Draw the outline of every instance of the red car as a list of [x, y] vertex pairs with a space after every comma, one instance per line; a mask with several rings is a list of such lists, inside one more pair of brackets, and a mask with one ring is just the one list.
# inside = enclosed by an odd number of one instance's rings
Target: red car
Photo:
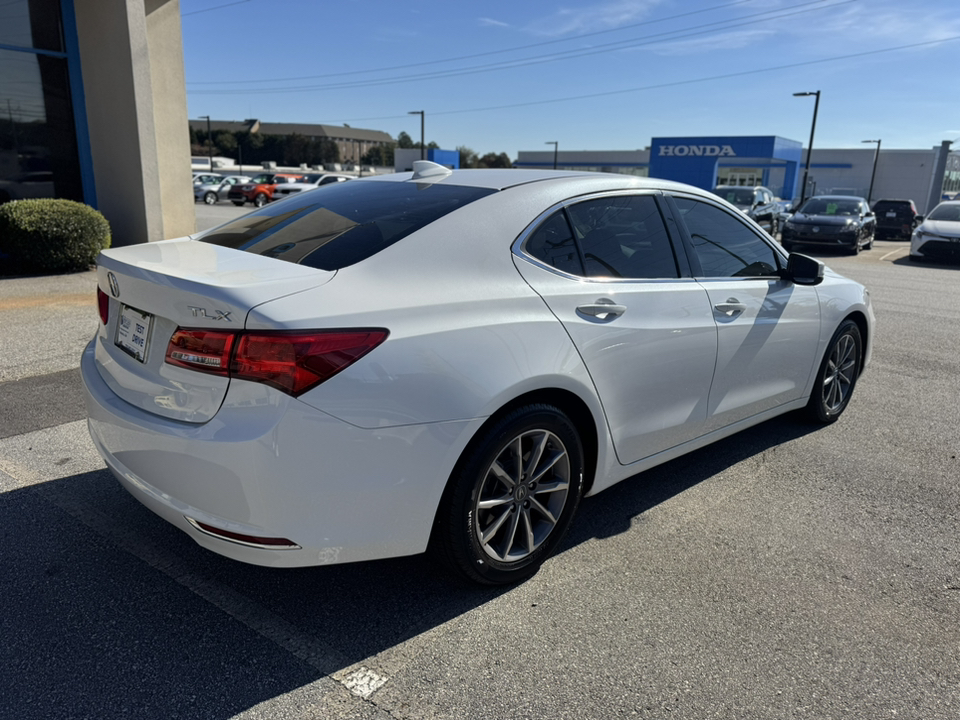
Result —
[[241, 206], [250, 201], [257, 207], [261, 207], [270, 202], [273, 198], [274, 191], [278, 184], [299, 182], [303, 179], [303, 175], [284, 173], [264, 173], [255, 177], [248, 183], [233, 186], [228, 193], [228, 198], [235, 206]]

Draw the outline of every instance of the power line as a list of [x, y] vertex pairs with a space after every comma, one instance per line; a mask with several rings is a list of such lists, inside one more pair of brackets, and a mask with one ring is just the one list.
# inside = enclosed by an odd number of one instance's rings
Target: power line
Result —
[[212, 81], [191, 81], [187, 85], [215, 84], [217, 85], [271, 82], [281, 82], [306, 80], [390, 71], [454, 62], [507, 53], [555, 44], [574, 41], [596, 36], [668, 21], [706, 12], [754, 2], [758, 0], [736, 0], [736, 1], [675, 15], [639, 22], [610, 29], [581, 34], [575, 36], [497, 50], [443, 59], [399, 65], [393, 65], [388, 67], [305, 76], [282, 78]]
[[[832, 57], [724, 74], [610, 91], [558, 98], [468, 109], [441, 111], [427, 111], [432, 116], [472, 113], [558, 103], [652, 90], [726, 79], [844, 60], [921, 47], [959, 40], [960, 35], [929, 41]], [[377, 117], [355, 118], [346, 118], [346, 122], [360, 122], [398, 118], [403, 116], [391, 115]]]
[[583, 57], [651, 45], [668, 40], [673, 41], [707, 34], [721, 30], [729, 30], [749, 25], [777, 20], [823, 9], [831, 9], [858, 1], [854, 0], [841, 0], [825, 6], [821, 4], [826, 0], [813, 0], [800, 4], [754, 14], [735, 20], [723, 20], [679, 30], [668, 31], [633, 39], [614, 42], [592, 48], [568, 50], [556, 53], [453, 70], [438, 71], [431, 73], [321, 85], [250, 89], [224, 90], [193, 90], [194, 95], [269, 94], [381, 86], [390, 84], [448, 78], [506, 69], [514, 69], [527, 66]]
[[225, 4], [199, 10], [183, 13], [181, 13], [181, 17], [191, 16], [197, 14], [204, 13], [249, 2], [251, 0], [235, 0], [237, 1]]

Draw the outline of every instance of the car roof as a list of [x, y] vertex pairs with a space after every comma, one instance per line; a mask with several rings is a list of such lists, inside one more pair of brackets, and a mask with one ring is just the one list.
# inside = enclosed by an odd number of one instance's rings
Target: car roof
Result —
[[503, 169], [466, 169], [450, 170], [443, 174], [415, 179], [411, 172], [382, 175], [359, 178], [354, 181], [375, 182], [425, 182], [500, 190], [540, 182], [572, 182], [581, 181], [610, 184], [612, 180], [624, 188], [653, 189], [706, 192], [678, 182], [614, 173], [605, 173], [595, 172], [505, 168]]
[[816, 195], [806, 199], [810, 200], [815, 199], [836, 199], [862, 201], [866, 199], [860, 196], [844, 195]]

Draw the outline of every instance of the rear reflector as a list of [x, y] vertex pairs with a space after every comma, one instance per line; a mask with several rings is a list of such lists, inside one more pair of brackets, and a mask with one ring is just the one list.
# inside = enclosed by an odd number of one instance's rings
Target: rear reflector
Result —
[[168, 363], [204, 372], [263, 383], [296, 397], [328, 379], [358, 360], [385, 340], [389, 333], [383, 329], [356, 329], [331, 331], [235, 333], [177, 328], [168, 345], [165, 359]]
[[205, 534], [236, 543], [250, 546], [271, 549], [300, 549], [299, 545], [286, 538], [264, 537], [231, 532], [198, 521], [190, 517], [184, 516], [190, 524]]
[[109, 315], [109, 296], [98, 287], [97, 290], [97, 298], [99, 315], [100, 319], [104, 326], [107, 326]]

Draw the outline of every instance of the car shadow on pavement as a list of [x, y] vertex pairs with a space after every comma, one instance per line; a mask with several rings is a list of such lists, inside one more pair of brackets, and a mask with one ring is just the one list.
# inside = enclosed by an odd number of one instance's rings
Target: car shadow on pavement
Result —
[[928, 259], [919, 262], [909, 259], [909, 255], [894, 259], [891, 264], [898, 265], [905, 265], [918, 268], [945, 269], [957, 271], [960, 270], [960, 262], [937, 261]]
[[[336, 679], [358, 662], [386, 653], [514, 589], [466, 586], [434, 567], [426, 556], [316, 568], [277, 570], [236, 563], [205, 550], [140, 505], [104, 469], [11, 491], [0, 495], [0, 524], [5, 542], [0, 583], [4, 605], [0, 654], [5, 670], [0, 676], [0, 716], [25, 719], [59, 717], [226, 718], [320, 680], [316, 692], [346, 693]], [[817, 429], [791, 414], [739, 433], [734, 440], [718, 443], [653, 469], [585, 501], [554, 562], [563, 562], [563, 552], [591, 539], [626, 532], [634, 518], [720, 472]]]

